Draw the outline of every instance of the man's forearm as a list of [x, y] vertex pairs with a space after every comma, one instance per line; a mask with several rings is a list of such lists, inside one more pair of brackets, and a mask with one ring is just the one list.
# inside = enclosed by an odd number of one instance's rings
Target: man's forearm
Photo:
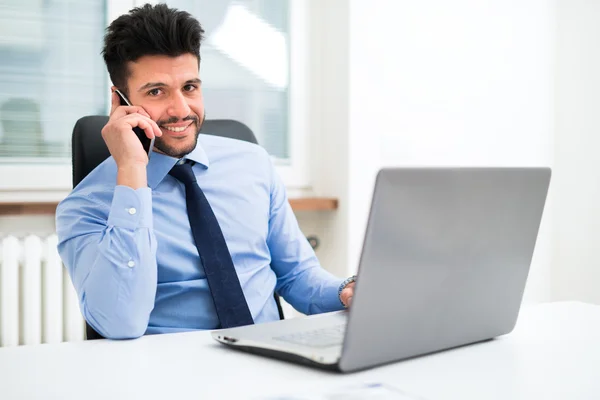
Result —
[[316, 314], [320, 313], [340, 310], [344, 308], [340, 301], [338, 293], [339, 287], [343, 280], [334, 276], [324, 269], [317, 262], [306, 268], [290, 268], [288, 273], [279, 277], [279, 294], [283, 296], [293, 307], [305, 314]]

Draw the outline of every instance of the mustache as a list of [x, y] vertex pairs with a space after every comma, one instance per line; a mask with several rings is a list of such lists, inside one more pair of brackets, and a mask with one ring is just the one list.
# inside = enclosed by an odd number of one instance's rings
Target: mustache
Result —
[[180, 121], [192, 121], [198, 124], [199, 120], [200, 119], [196, 116], [194, 115], [190, 115], [186, 117], [180, 120], [180, 119], [176, 117], [172, 117], [168, 119], [164, 120], [161, 120], [157, 121], [157, 125], [161, 126], [162, 125], [168, 124], [172, 124], [176, 123]]

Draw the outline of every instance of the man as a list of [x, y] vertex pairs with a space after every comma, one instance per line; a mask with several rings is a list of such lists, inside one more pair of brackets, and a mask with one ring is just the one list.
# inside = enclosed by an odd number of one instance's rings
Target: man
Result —
[[[273, 296], [275, 290], [299, 311], [310, 314], [339, 310], [350, 303], [353, 293], [353, 278], [345, 280], [336, 278], [321, 268], [315, 255], [299, 228], [288, 202], [284, 186], [276, 173], [267, 153], [257, 145], [227, 138], [198, 134], [205, 116], [199, 75], [200, 45], [204, 30], [189, 14], [160, 5], [136, 8], [115, 20], [107, 29], [103, 54], [113, 85], [111, 117], [101, 132], [112, 156], [87, 176], [58, 207], [56, 220], [59, 239], [59, 252], [77, 291], [83, 315], [92, 328], [105, 337], [118, 339], [138, 337], [142, 335], [198, 329], [211, 329], [277, 320], [278, 312]], [[155, 137], [155, 149], [149, 159], [132, 128], [141, 127], [149, 138]], [[133, 106], [120, 106], [116, 88], [126, 95]]]

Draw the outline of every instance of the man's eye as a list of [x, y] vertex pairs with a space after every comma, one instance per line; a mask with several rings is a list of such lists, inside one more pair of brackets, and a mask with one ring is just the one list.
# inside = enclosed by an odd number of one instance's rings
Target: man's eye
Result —
[[192, 84], [189, 84], [184, 86], [184, 90], [189, 92], [195, 90], [197, 87], [196, 86]]
[[152, 89], [146, 93], [150, 96], [158, 96], [156, 95], [160, 94], [160, 89], [154, 88], [156, 89]]

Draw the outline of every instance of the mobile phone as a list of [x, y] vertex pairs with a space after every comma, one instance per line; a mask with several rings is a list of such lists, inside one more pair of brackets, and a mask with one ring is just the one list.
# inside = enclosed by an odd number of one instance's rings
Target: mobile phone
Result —
[[[154, 144], [155, 138], [149, 139], [146, 135], [145, 131], [138, 127], [133, 127], [133, 131], [141, 142], [145, 151], [148, 155], [150, 157]], [[115, 92], [119, 95], [120, 99], [120, 104], [123, 106], [131, 106], [131, 104], [127, 98], [119, 89], [115, 89]]]

